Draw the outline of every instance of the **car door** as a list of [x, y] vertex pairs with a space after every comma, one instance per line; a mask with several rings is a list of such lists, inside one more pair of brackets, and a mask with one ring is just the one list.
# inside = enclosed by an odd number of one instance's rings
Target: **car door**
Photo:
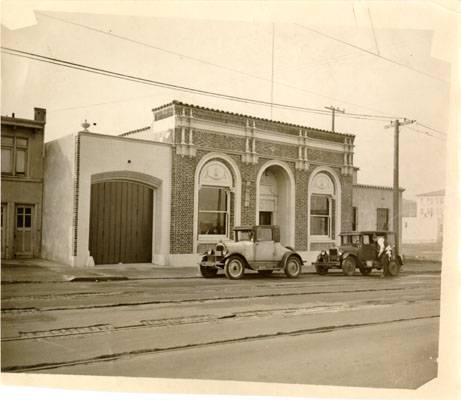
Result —
[[376, 260], [377, 251], [376, 249], [376, 245], [373, 241], [372, 239], [372, 235], [363, 235], [361, 241], [360, 249], [359, 250], [358, 255], [361, 262], [366, 263], [366, 261], [371, 261]]
[[255, 265], [263, 267], [272, 268], [275, 262], [275, 243], [272, 236], [272, 227], [264, 227], [262, 226], [257, 228], [256, 235], [256, 239], [254, 247], [254, 261]]

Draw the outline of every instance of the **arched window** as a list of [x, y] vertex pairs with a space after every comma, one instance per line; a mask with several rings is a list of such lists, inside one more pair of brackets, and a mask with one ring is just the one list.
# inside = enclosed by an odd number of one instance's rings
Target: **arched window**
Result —
[[314, 178], [312, 182], [310, 205], [310, 235], [315, 236], [334, 239], [335, 235], [334, 229], [335, 225], [335, 188], [332, 179], [325, 173], [318, 173]]
[[198, 206], [198, 231], [199, 239], [226, 237], [229, 235], [230, 205], [231, 193], [233, 186], [233, 180], [232, 175], [224, 163], [216, 160], [212, 160], [205, 164], [200, 172], [199, 181]]

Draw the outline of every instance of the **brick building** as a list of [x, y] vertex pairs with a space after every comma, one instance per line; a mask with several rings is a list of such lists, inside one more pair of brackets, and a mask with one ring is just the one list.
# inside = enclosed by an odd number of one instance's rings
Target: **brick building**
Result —
[[[201, 107], [174, 101], [153, 110], [152, 125], [116, 137], [96, 134], [85, 131], [47, 143], [46, 155], [45, 211], [46, 231], [43, 242], [44, 256], [74, 265], [83, 265], [122, 262], [153, 262], [158, 264], [191, 265], [197, 261], [200, 253], [220, 240], [232, 239], [234, 227], [239, 225], [280, 224], [282, 244], [292, 246], [310, 260], [320, 249], [334, 245], [341, 230], [352, 230], [354, 181], [357, 169], [353, 164], [354, 136]], [[61, 195], [66, 197], [60, 217], [53, 214], [53, 202]], [[63, 247], [59, 244], [64, 238], [67, 244]]]
[[34, 108], [34, 120], [7, 116], [1, 116], [1, 152], [2, 164], [1, 175], [2, 179], [1, 196], [1, 259], [41, 257], [42, 215], [43, 177], [44, 133], [46, 119], [46, 110], [41, 108]]

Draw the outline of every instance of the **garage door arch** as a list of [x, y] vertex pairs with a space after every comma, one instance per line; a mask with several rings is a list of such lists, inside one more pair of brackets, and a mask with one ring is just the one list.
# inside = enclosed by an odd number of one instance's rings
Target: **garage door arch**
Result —
[[161, 180], [150, 175], [128, 171], [113, 171], [91, 175], [89, 250], [96, 264], [107, 264], [152, 262], [155, 227], [156, 192], [161, 187]]

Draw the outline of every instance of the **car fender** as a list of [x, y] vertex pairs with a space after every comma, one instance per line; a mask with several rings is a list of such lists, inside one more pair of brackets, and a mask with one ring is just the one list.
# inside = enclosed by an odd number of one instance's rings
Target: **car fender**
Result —
[[285, 252], [280, 262], [280, 267], [284, 268], [288, 259], [291, 255], [293, 255], [297, 257], [301, 265], [301, 267], [305, 264], [299, 254], [294, 251], [293, 252], [290, 248], [290, 251]]
[[359, 261], [357, 254], [351, 252], [346, 252], [341, 255], [341, 265], [343, 260], [350, 256], [354, 258], [356, 261], [358, 267]]
[[237, 252], [233, 252], [233, 253], [228, 254], [224, 257], [222, 261], [224, 265], [226, 263], [228, 258], [232, 256], [239, 256], [244, 262], [246, 268], [251, 268], [248, 262], [248, 261], [245, 256], [241, 253]]

